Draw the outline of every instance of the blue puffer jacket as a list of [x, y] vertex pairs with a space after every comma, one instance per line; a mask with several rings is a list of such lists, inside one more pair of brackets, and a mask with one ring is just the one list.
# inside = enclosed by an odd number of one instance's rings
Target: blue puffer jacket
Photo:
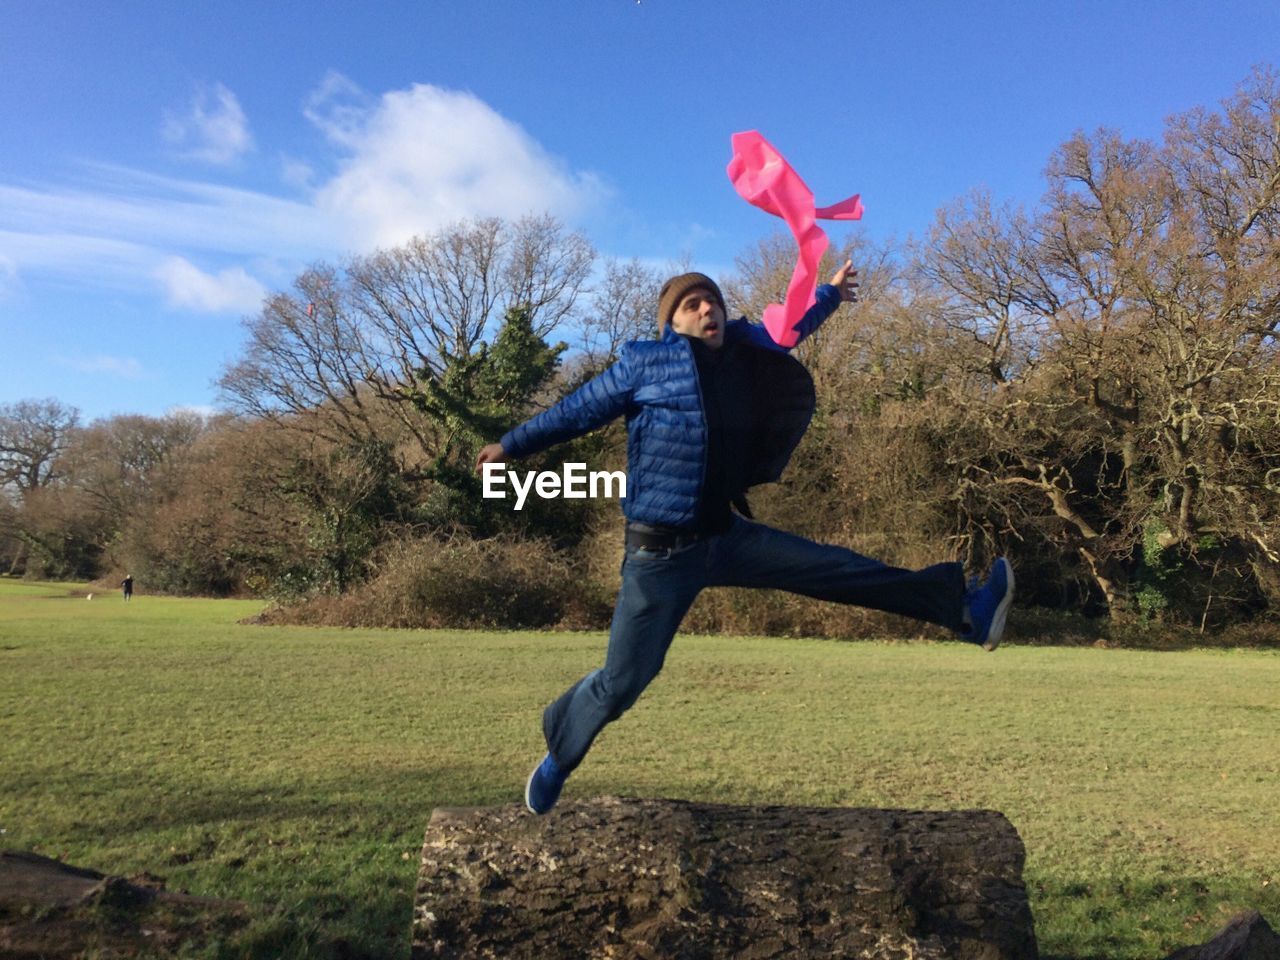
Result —
[[[618, 362], [549, 409], [508, 432], [500, 441], [508, 457], [522, 458], [584, 434], [625, 413], [628, 427], [628, 472], [624, 514], [629, 521], [674, 528], [693, 526], [705, 469], [706, 425], [691, 344], [668, 325], [661, 340], [630, 342]], [[764, 327], [743, 318], [726, 323], [725, 345], [742, 341], [749, 346], [750, 374], [762, 400], [751, 413], [755, 420], [746, 487], [777, 480], [808, 426], [815, 404], [813, 383], [803, 366], [770, 338]], [[801, 339], [813, 332], [842, 302], [838, 288], [824, 284], [817, 289], [817, 301], [798, 325]]]

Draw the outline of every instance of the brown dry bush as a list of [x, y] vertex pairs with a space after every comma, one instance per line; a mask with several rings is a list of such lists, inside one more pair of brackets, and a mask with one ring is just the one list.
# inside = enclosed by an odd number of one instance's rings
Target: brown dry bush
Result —
[[754, 636], [818, 637], [838, 639], [924, 638], [941, 639], [948, 635], [943, 629], [874, 610], [821, 601], [781, 591], [731, 588], [714, 588], [701, 594], [681, 626], [681, 632]]
[[264, 615], [265, 622], [354, 627], [435, 628], [599, 628], [608, 624], [609, 602], [602, 588], [586, 579], [578, 565], [543, 541], [507, 539], [473, 540], [461, 537], [399, 541], [382, 550], [370, 580], [340, 596], [319, 596], [294, 606], [273, 609]]

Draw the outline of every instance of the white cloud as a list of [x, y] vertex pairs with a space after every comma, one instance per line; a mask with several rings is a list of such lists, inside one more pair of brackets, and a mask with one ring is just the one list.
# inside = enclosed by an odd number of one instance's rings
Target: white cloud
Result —
[[47, 233], [0, 230], [0, 259], [7, 259], [13, 266], [13, 273], [19, 284], [25, 276], [50, 275], [90, 284], [94, 287], [123, 291], [137, 290], [139, 278], [145, 276], [154, 265], [157, 256], [147, 247], [125, 241], [53, 230]]
[[330, 141], [354, 149], [359, 149], [369, 115], [377, 109], [377, 101], [356, 84], [339, 72], [330, 69], [319, 86], [309, 97], [304, 109], [304, 115], [325, 134]]
[[[77, 182], [66, 184], [0, 182], [0, 294], [33, 274], [115, 289], [155, 290], [157, 280], [173, 305], [220, 312], [257, 310], [265, 290], [254, 275], [281, 286], [306, 265], [401, 242], [463, 218], [492, 215], [515, 218], [527, 213], [549, 211], [571, 221], [607, 195], [594, 175], [574, 171], [548, 153], [520, 127], [471, 94], [418, 85], [374, 98], [337, 73], [328, 76], [305, 107], [306, 116], [321, 130], [330, 149], [328, 155], [283, 161], [281, 195], [198, 180], [174, 178], [106, 164], [85, 165]], [[188, 146], [247, 143], [247, 128], [233, 118], [243, 116], [231, 92], [217, 86], [214, 99], [235, 109], [197, 104], [192, 115], [231, 117], [221, 137], [197, 131], [218, 129], [218, 124], [187, 125]], [[195, 263], [239, 261], [240, 266], [209, 275]]]
[[92, 181], [83, 188], [0, 186], [0, 255], [8, 255], [22, 268], [32, 259], [32, 246], [43, 262], [65, 246], [74, 253], [88, 247], [135, 248], [135, 252], [195, 248], [214, 252], [253, 256], [267, 253], [306, 261], [333, 252], [341, 234], [309, 204], [261, 193], [197, 181], [180, 180], [101, 165], [91, 169]]
[[205, 404], [180, 404], [169, 407], [165, 412], [168, 416], [181, 415], [194, 415], [206, 420], [213, 418], [219, 414], [218, 408]]
[[168, 114], [165, 119], [164, 134], [166, 140], [178, 148], [181, 156], [219, 165], [230, 164], [252, 149], [253, 143], [246, 117], [234, 93], [219, 82], [210, 89], [200, 89], [183, 115]]
[[313, 186], [316, 175], [314, 168], [307, 162], [290, 157], [281, 157], [281, 178], [284, 183], [300, 190], [309, 191]]
[[83, 373], [113, 375], [124, 379], [137, 380], [143, 375], [143, 366], [136, 358], [125, 358], [106, 355], [95, 355], [88, 357], [63, 358], [61, 362]]
[[385, 246], [398, 243], [463, 218], [492, 215], [514, 219], [528, 213], [550, 212], [570, 220], [604, 197], [605, 191], [595, 175], [574, 173], [547, 152], [520, 127], [471, 94], [422, 84], [387, 93], [371, 105], [347, 79], [331, 73], [307, 107], [307, 115], [334, 145], [347, 153], [336, 175], [316, 192], [317, 208], [350, 225], [364, 244]]
[[161, 281], [170, 305], [210, 312], [247, 312], [258, 309], [266, 293], [265, 288], [242, 268], [238, 267], [225, 269], [214, 275], [204, 272], [183, 257], [173, 256], [166, 259], [156, 271], [156, 277]]

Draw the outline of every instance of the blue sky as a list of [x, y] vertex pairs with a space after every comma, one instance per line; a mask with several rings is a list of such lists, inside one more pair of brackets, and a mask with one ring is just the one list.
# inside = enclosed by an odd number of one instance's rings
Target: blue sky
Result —
[[1225, 99], [1255, 64], [1280, 64], [1280, 4], [1273, 0], [1222, 0], [1218, 2], [861, 2], [754, 0], [398, 0], [370, 5], [314, 0], [310, 3], [11, 0], [0, 4], [0, 402], [54, 395], [92, 417], [216, 405], [215, 377], [242, 347], [241, 319], [311, 262], [340, 260], [468, 216], [549, 210], [588, 235], [604, 255], [662, 262], [686, 255], [709, 273], [730, 270], [734, 256], [781, 225], [736, 197], [724, 173], [732, 132], [758, 128], [787, 156], [824, 204], [861, 192], [867, 212], [861, 228], [879, 240], [921, 233], [938, 207], [981, 185], [1003, 199], [1034, 204], [1050, 152], [1075, 130], [1109, 126], [1135, 137], [1157, 137], [1167, 115]]

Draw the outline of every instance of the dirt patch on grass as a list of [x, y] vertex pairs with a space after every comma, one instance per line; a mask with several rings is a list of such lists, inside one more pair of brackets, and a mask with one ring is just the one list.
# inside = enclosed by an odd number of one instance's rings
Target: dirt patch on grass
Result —
[[71, 958], [86, 955], [107, 958], [173, 954], [182, 947], [194, 947], [226, 936], [247, 922], [248, 910], [244, 903], [191, 896], [186, 893], [165, 891], [163, 878], [145, 874], [130, 878], [110, 876], [26, 852], [4, 851], [0, 853], [0, 956], [16, 958]]

